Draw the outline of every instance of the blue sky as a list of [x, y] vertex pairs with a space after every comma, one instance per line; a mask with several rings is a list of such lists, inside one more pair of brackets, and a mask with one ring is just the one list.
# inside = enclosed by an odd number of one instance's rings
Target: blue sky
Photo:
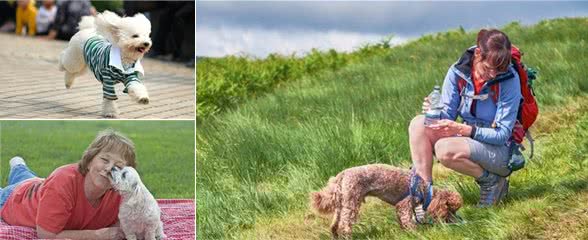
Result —
[[433, 2], [417, 1], [408, 2], [322, 1], [318, 2], [302, 1], [281, 2], [277, 1], [198, 1], [196, 5], [196, 31], [197, 37], [196, 50], [197, 56], [222, 56], [235, 54], [264, 57], [273, 52], [285, 54], [304, 54], [313, 48], [324, 49], [334, 48], [340, 51], [352, 51], [363, 44], [371, 42], [377, 42], [390, 34], [394, 35], [393, 44], [401, 43], [429, 33], [444, 31], [462, 26], [467, 30], [474, 30], [483, 27], [500, 27], [512, 21], [519, 21], [523, 24], [533, 24], [543, 19], [562, 17], [588, 16], [588, 2], [580, 1], [572, 2], [550, 1], [534, 2], [476, 1]]

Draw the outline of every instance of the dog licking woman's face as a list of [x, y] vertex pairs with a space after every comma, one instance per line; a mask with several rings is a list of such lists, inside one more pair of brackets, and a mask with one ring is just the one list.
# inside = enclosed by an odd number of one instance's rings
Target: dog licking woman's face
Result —
[[121, 168], [115, 167], [111, 169], [111, 176], [112, 176], [111, 180], [113, 188], [117, 191], [123, 194], [126, 193], [134, 192], [138, 186], [141, 181], [138, 172], [134, 168], [130, 167], [125, 167]]
[[95, 156], [92, 160], [88, 166], [88, 171], [86, 177], [97, 189], [106, 190], [112, 188], [110, 180], [110, 176], [111, 170], [115, 167], [123, 167], [126, 165], [121, 155], [118, 153], [106, 151], [102, 151]]

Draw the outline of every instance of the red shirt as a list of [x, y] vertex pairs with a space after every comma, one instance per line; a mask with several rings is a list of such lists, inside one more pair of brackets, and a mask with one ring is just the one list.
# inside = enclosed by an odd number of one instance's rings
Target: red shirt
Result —
[[111, 189], [106, 192], [97, 207], [93, 207], [86, 198], [84, 191], [84, 177], [78, 170], [78, 164], [68, 164], [57, 169], [46, 179], [37, 178], [26, 181], [14, 189], [1, 210], [1, 218], [10, 225], [25, 226], [35, 228], [39, 226], [45, 230], [56, 234], [64, 230], [94, 230], [110, 226], [116, 223], [118, 219], [119, 206], [121, 202], [121, 196]]
[[476, 77], [475, 70], [475, 64], [472, 63], [472, 69], [471, 67], [472, 75], [472, 80], [474, 84], [474, 93], [475, 95], [479, 94], [482, 88], [485, 83], [485, 81]]

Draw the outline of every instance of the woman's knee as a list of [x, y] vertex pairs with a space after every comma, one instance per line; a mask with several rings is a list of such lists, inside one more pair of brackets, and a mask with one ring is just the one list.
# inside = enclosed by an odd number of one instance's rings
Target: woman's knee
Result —
[[435, 156], [440, 163], [444, 165], [447, 165], [452, 157], [453, 157], [451, 151], [448, 150], [448, 145], [446, 140], [442, 139], [441, 139], [436, 142], [434, 146]]
[[424, 130], [424, 116], [422, 115], [416, 115], [411, 121], [409, 127], [409, 133], [413, 133], [415, 132]]
[[439, 162], [445, 166], [450, 165], [461, 158], [466, 157], [467, 154], [464, 148], [459, 141], [454, 140], [449, 138], [444, 138], [437, 141], [434, 146], [435, 151], [435, 155]]

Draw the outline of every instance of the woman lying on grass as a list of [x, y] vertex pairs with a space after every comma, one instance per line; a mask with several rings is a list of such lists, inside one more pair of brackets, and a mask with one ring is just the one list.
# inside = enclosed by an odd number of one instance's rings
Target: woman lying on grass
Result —
[[[411, 179], [411, 195], [426, 208], [432, 186], [432, 168], [433, 152], [441, 164], [462, 174], [474, 177], [480, 188], [479, 207], [491, 206], [501, 201], [508, 191], [508, 181], [506, 177], [511, 173], [508, 164], [511, 154], [511, 134], [517, 118], [517, 113], [521, 99], [521, 93], [518, 73], [511, 63], [511, 44], [505, 33], [494, 29], [489, 30], [483, 29], [478, 33], [476, 46], [469, 48], [455, 64], [450, 67], [443, 83], [441, 99], [443, 106], [441, 120], [434, 124], [425, 127], [423, 115], [415, 117], [410, 123], [409, 132], [411, 155], [414, 167]], [[429, 110], [429, 99], [425, 98], [422, 109]], [[465, 86], [460, 87], [458, 82], [460, 78], [465, 80]], [[465, 123], [454, 122], [459, 115]], [[495, 91], [493, 85], [498, 86], [499, 91]]]
[[136, 167], [134, 144], [130, 140], [116, 131], [107, 130], [100, 133], [86, 150], [78, 163], [69, 164], [56, 169], [46, 179], [38, 178], [27, 166], [23, 159], [19, 157], [15, 157], [10, 160], [10, 172], [7, 186], [0, 189], [0, 212], [2, 219], [10, 225], [31, 227], [36, 229], [39, 238], [97, 239], [124, 239], [124, 234], [118, 224], [118, 211], [121, 200], [121, 196], [112, 189], [109, 177], [111, 169], [115, 166], [120, 167], [129, 166]]

